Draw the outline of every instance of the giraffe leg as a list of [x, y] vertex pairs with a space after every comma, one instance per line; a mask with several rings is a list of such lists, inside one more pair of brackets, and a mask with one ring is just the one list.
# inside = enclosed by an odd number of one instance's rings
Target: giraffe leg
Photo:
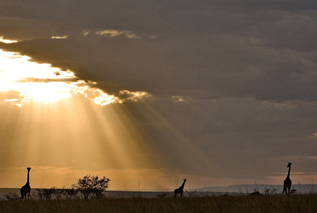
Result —
[[282, 194], [287, 193], [287, 191], [286, 187], [284, 187], [282, 193]]

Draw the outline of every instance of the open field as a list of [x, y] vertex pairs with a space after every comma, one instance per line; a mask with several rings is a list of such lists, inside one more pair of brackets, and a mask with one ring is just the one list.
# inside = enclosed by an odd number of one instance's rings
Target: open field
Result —
[[317, 212], [317, 194], [307, 194], [305, 195], [298, 195], [284, 196], [280, 195], [260, 196], [249, 196], [245, 195], [235, 196], [216, 196], [204, 197], [164, 198], [115, 198], [83, 200], [60, 200], [40, 201], [36, 200], [24, 201], [18, 200], [4, 201], [0, 201], [0, 212], [261, 212], [265, 213], [270, 212]]

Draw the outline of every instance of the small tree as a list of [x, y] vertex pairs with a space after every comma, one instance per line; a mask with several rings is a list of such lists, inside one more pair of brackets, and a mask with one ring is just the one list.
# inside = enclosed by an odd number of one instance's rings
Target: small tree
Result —
[[87, 175], [82, 178], [78, 179], [78, 182], [72, 186], [73, 188], [78, 190], [83, 196], [85, 200], [89, 199], [91, 196], [100, 197], [101, 197], [102, 193], [103, 192], [108, 188], [108, 184], [110, 180], [109, 178], [103, 177], [99, 179], [99, 177], [97, 176], [93, 176], [89, 174], [90, 175]]

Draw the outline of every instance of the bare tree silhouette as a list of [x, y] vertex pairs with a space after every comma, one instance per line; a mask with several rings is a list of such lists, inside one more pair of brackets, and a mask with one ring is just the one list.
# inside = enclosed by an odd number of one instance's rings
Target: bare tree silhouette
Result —
[[105, 177], [100, 178], [97, 176], [86, 175], [81, 179], [82, 178], [79, 179], [77, 184], [73, 184], [73, 189], [75, 189], [79, 191], [83, 196], [85, 200], [89, 199], [91, 196], [100, 197], [104, 191], [108, 188], [108, 186], [110, 179], [109, 179]]

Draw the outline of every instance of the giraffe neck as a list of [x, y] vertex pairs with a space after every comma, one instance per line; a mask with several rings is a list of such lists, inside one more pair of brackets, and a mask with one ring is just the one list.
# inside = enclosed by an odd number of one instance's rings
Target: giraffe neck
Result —
[[27, 184], [29, 184], [29, 173], [30, 171], [28, 169], [27, 178]]
[[290, 173], [291, 167], [290, 165], [289, 168], [287, 178], [291, 177], [290, 176]]
[[186, 181], [184, 180], [183, 184], [181, 185], [180, 189], [183, 189]]

